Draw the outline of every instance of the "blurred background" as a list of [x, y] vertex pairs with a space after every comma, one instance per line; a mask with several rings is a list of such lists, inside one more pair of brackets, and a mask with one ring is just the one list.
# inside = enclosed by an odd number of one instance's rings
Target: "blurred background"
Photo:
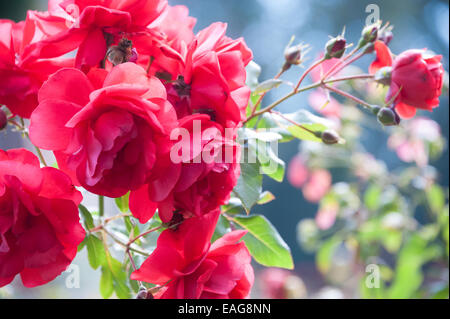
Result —
[[[449, 26], [449, 1], [401, 0], [397, 1], [353, 0], [326, 0], [322, 1], [306, 0], [226, 0], [168, 0], [171, 5], [183, 4], [189, 7], [191, 16], [197, 17], [196, 32], [216, 21], [228, 22], [228, 36], [235, 38], [243, 36], [254, 54], [254, 61], [262, 67], [260, 79], [267, 79], [275, 75], [284, 61], [283, 52], [292, 35], [296, 35], [296, 41], [310, 44], [309, 62], [321, 52], [329, 35], [336, 36], [346, 26], [346, 37], [349, 42], [356, 42], [367, 17], [366, 7], [370, 4], [377, 4], [380, 9], [380, 20], [394, 24], [394, 38], [390, 45], [391, 50], [396, 53], [412, 48], [425, 48], [444, 55], [444, 68], [448, 70]], [[304, 297], [359, 297], [358, 293], [354, 291], [347, 293], [330, 287], [330, 283], [318, 271], [315, 264], [316, 256], [314, 252], [307, 252], [299, 245], [297, 226], [301, 220], [314, 217], [319, 207], [305, 200], [300, 190], [291, 186], [287, 179], [281, 184], [265, 177], [263, 189], [269, 189], [277, 198], [267, 205], [254, 207], [254, 212], [264, 214], [276, 227], [291, 249], [296, 266], [294, 275], [299, 276], [288, 280], [299, 289], [305, 289]], [[74, 263], [80, 266], [81, 280], [80, 289], [66, 289], [64, 274], [49, 286], [31, 289], [23, 289], [17, 278], [12, 286], [0, 289], [0, 293], [19, 298], [36, 298], [40, 297], [65, 298], [84, 298], [99, 297], [98, 290], [99, 274], [87, 265], [85, 251], [75, 259]], [[386, 163], [388, 169], [396, 169], [405, 164], [399, 160], [394, 151], [388, 148], [385, 135], [369, 131], [362, 136], [367, 151]], [[46, 10], [46, 0], [0, 1], [0, 18], [18, 21], [25, 18], [27, 9], [38, 10]], [[441, 106], [432, 113], [426, 114], [440, 124], [443, 137], [448, 140], [449, 128], [448, 94], [444, 94], [441, 100]], [[447, 190], [449, 183], [449, 154], [446, 148], [441, 157], [431, 163], [437, 170], [439, 183]], [[278, 106], [281, 112], [291, 112], [301, 108], [309, 109], [307, 94], [301, 94]], [[5, 149], [21, 146], [22, 138], [16, 133], [10, 131], [6, 134], [0, 133], [0, 148]], [[279, 157], [288, 163], [298, 152], [300, 143], [293, 141], [289, 143], [280, 144]], [[265, 100], [266, 105], [290, 89], [282, 87], [267, 96]], [[302, 70], [297, 68], [288, 72], [284, 78], [296, 83]], [[355, 63], [365, 69], [374, 56], [368, 56]], [[254, 296], [261, 297], [260, 288], [261, 281], [257, 280]], [[346, 178], [337, 170], [332, 172], [336, 181]], [[273, 274], [274, 278], [278, 276], [282, 282], [284, 274]], [[110, 204], [110, 210], [115, 208]]]

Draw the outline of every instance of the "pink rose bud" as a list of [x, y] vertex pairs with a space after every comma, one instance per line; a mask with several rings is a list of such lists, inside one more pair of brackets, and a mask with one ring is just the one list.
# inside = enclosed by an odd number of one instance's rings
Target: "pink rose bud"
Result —
[[287, 64], [292, 65], [299, 65], [301, 62], [301, 57], [302, 45], [297, 45], [295, 46], [287, 47], [284, 53], [285, 59]]
[[325, 144], [330, 145], [339, 143], [340, 139], [338, 133], [333, 130], [325, 130], [321, 135], [322, 142]]
[[346, 49], [346, 40], [342, 36], [338, 36], [336, 37], [331, 39], [327, 42], [326, 47], [326, 53], [325, 57], [326, 59], [337, 58], [341, 58], [343, 55]]

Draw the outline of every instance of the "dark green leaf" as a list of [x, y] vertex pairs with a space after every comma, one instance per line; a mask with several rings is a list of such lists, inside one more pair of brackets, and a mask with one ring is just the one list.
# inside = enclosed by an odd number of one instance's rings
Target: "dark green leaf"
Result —
[[439, 214], [442, 210], [445, 204], [445, 196], [444, 192], [441, 187], [435, 184], [433, 184], [427, 191], [426, 193], [428, 202], [431, 209], [435, 214]]
[[256, 163], [246, 163], [241, 163], [241, 174], [235, 187], [233, 191], [236, 195], [241, 201], [246, 212], [249, 213], [253, 205], [259, 200], [262, 187], [262, 176], [259, 171], [259, 165]]
[[100, 266], [105, 264], [106, 258], [106, 254], [104, 248], [103, 242], [94, 235], [88, 235], [87, 238], [86, 244], [88, 252], [88, 259], [90, 264], [92, 268], [96, 269]]
[[100, 287], [99, 285], [100, 292], [103, 298], [107, 299], [110, 298], [114, 290], [114, 286], [112, 273], [111, 272], [108, 267], [103, 266], [100, 281]]
[[89, 230], [95, 227], [94, 224], [93, 218], [91, 214], [87, 208], [81, 204], [79, 206], [79, 210], [82, 216], [84, 223], [84, 224], [88, 231]]
[[115, 199], [116, 204], [120, 211], [124, 213], [128, 212], [129, 210], [129, 197], [130, 193], [128, 192], [127, 194], [121, 197]]
[[243, 238], [251, 254], [256, 261], [261, 264], [268, 267], [277, 267], [291, 269], [294, 267], [290, 249], [281, 237], [273, 225], [262, 215], [255, 215], [253, 216], [242, 216], [230, 217], [231, 220], [240, 227], [248, 231], [248, 233]]

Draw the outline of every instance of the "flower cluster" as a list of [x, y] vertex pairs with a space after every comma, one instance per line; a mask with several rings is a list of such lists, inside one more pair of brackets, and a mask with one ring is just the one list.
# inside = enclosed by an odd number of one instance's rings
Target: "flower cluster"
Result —
[[[171, 283], [160, 293], [161, 297], [193, 298], [218, 297], [247, 297], [254, 280], [248, 249], [239, 240], [246, 232], [231, 233], [210, 245], [221, 205], [226, 204], [240, 174], [239, 146], [236, 142], [237, 130], [245, 120], [250, 91], [246, 84], [245, 66], [252, 60], [252, 53], [242, 39], [235, 40], [225, 36], [227, 24], [215, 23], [194, 35], [193, 28], [196, 22], [184, 6], [169, 6], [166, 0], [128, 0], [124, 1], [88, 0], [50, 0], [47, 12], [29, 11], [26, 20], [18, 23], [1, 19], [0, 60], [0, 102], [8, 107], [12, 115], [30, 119], [29, 133], [31, 142], [38, 148], [53, 151], [60, 170], [39, 167], [39, 162], [32, 155], [20, 150], [0, 153], [0, 234], [0, 285], [8, 284], [19, 272], [26, 286], [40, 285], [53, 279], [71, 262], [84, 234], [78, 221], [77, 208], [82, 196], [73, 186], [81, 186], [94, 194], [116, 198], [130, 193], [130, 211], [144, 224], [158, 211], [162, 221], [168, 224], [185, 220], [179, 227], [162, 232], [156, 251], [132, 277], [155, 284]], [[190, 150], [182, 155], [182, 161], [174, 161], [171, 152], [176, 144]], [[188, 130], [188, 140], [173, 138], [174, 132]], [[229, 150], [232, 157], [223, 162], [217, 154]], [[203, 152], [214, 153], [212, 162], [204, 159]], [[34, 240], [41, 233], [49, 238]]]

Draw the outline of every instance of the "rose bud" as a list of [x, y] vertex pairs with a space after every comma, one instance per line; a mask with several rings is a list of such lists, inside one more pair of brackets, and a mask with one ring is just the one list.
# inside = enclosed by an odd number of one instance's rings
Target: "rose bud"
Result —
[[301, 53], [303, 46], [299, 44], [300, 45], [291, 46], [287, 48], [286, 49], [284, 53], [285, 59], [287, 64], [290, 65], [299, 65], [301, 62]]
[[386, 97], [387, 102], [394, 99], [395, 105], [395, 109], [402, 118], [412, 118], [416, 113], [417, 109], [421, 109], [431, 111], [439, 105], [439, 97], [442, 91], [444, 71], [441, 61], [442, 55], [434, 55], [422, 50], [407, 50], [396, 57], [392, 66], [391, 85], [388, 93]]
[[360, 48], [366, 45], [366, 44], [375, 42], [377, 40], [380, 27], [380, 22], [378, 22], [371, 25], [367, 26], [363, 29], [361, 34], [362, 36], [360, 40], [358, 45]]
[[332, 145], [340, 142], [340, 138], [338, 134], [338, 133], [333, 130], [326, 130], [322, 132], [321, 137], [323, 143], [328, 145]]
[[377, 71], [376, 72], [374, 76], [374, 79], [377, 83], [385, 85], [390, 85], [391, 82], [392, 68], [388, 66], [387, 67], [383, 67], [381, 68]]
[[336, 37], [331, 39], [327, 42], [326, 47], [326, 52], [325, 59], [337, 58], [341, 58], [343, 55], [346, 49], [346, 40], [342, 36], [338, 36]]
[[387, 107], [383, 107], [378, 113], [377, 116], [378, 120], [382, 125], [387, 126], [395, 126], [399, 124], [400, 122], [400, 118], [396, 112], [392, 109]]
[[387, 45], [392, 41], [393, 37], [393, 32], [391, 30], [387, 29], [386, 29], [381, 32], [382, 33], [378, 36], [378, 40], [382, 41], [383, 42]]
[[7, 124], [7, 117], [5, 112], [1, 109], [0, 110], [0, 131], [6, 128]]

